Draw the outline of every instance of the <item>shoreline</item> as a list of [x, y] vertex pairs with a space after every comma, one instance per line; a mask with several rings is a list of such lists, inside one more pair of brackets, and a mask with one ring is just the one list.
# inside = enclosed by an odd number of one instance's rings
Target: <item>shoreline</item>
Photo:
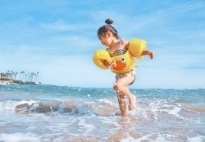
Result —
[[41, 83], [42, 82], [37, 82], [27, 81], [25, 82], [21, 80], [9, 79], [0, 79], [0, 85], [8, 85], [12, 84], [25, 85], [40, 85]]

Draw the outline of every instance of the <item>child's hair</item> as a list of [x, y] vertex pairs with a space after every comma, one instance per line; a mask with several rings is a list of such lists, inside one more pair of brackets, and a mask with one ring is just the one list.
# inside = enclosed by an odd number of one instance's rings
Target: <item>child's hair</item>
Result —
[[99, 39], [102, 35], [103, 37], [107, 31], [110, 31], [117, 39], [121, 39], [120, 38], [116, 29], [111, 25], [113, 22], [111, 19], [106, 19], [105, 21], [106, 25], [104, 25], [99, 28], [97, 34]]

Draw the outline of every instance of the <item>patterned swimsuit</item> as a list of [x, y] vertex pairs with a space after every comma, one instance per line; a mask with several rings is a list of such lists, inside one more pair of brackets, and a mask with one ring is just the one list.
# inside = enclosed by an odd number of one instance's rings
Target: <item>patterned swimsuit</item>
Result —
[[[133, 83], [132, 81], [129, 85], [133, 84], [135, 80], [136, 75], [136, 71], [134, 67], [133, 69], [132, 69], [129, 71], [125, 73], [120, 73], [116, 74], [115, 79], [116, 77], [116, 83], [117, 81], [117, 80], [125, 76], [130, 76], [128, 75], [134, 76], [134, 78]], [[112, 57], [124, 54], [128, 51], [126, 49], [125, 50], [123, 46], [120, 46], [119, 49], [118, 49], [112, 54], [109, 55]], [[109, 52], [108, 48], [107, 51]]]

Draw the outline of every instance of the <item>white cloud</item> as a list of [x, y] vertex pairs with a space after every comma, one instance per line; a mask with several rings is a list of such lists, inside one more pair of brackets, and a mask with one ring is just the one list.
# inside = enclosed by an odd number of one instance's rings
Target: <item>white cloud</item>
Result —
[[57, 22], [49, 23], [42, 23], [39, 25], [43, 28], [53, 31], [74, 31], [78, 29], [77, 26], [72, 25], [64, 22], [65, 21], [55, 21]]

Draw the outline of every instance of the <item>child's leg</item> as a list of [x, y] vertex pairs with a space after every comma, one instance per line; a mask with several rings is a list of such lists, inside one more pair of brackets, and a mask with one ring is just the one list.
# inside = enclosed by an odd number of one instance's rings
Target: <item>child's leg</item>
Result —
[[129, 99], [129, 106], [128, 104], [129, 110], [130, 110], [134, 109], [136, 100], [136, 98], [130, 91], [127, 86], [124, 86], [121, 90], [122, 93], [126, 95]]
[[118, 100], [119, 106], [121, 113], [122, 116], [126, 116], [128, 112], [126, 104], [124, 99], [124, 95], [120, 94], [117, 92], [118, 98], [117, 96]]
[[118, 79], [117, 80], [114, 86], [114, 89], [117, 91], [118, 95], [118, 99], [120, 107], [121, 112], [123, 113], [121, 114], [125, 114], [122, 112], [126, 112], [126, 111], [122, 111], [123, 110], [126, 108], [125, 102], [124, 100], [124, 96], [127, 96], [129, 99], [129, 108], [130, 110], [134, 109], [135, 105], [135, 102], [136, 98], [129, 90], [127, 86], [131, 83], [133, 82], [135, 77], [132, 75], [125, 75], [123, 76]]

